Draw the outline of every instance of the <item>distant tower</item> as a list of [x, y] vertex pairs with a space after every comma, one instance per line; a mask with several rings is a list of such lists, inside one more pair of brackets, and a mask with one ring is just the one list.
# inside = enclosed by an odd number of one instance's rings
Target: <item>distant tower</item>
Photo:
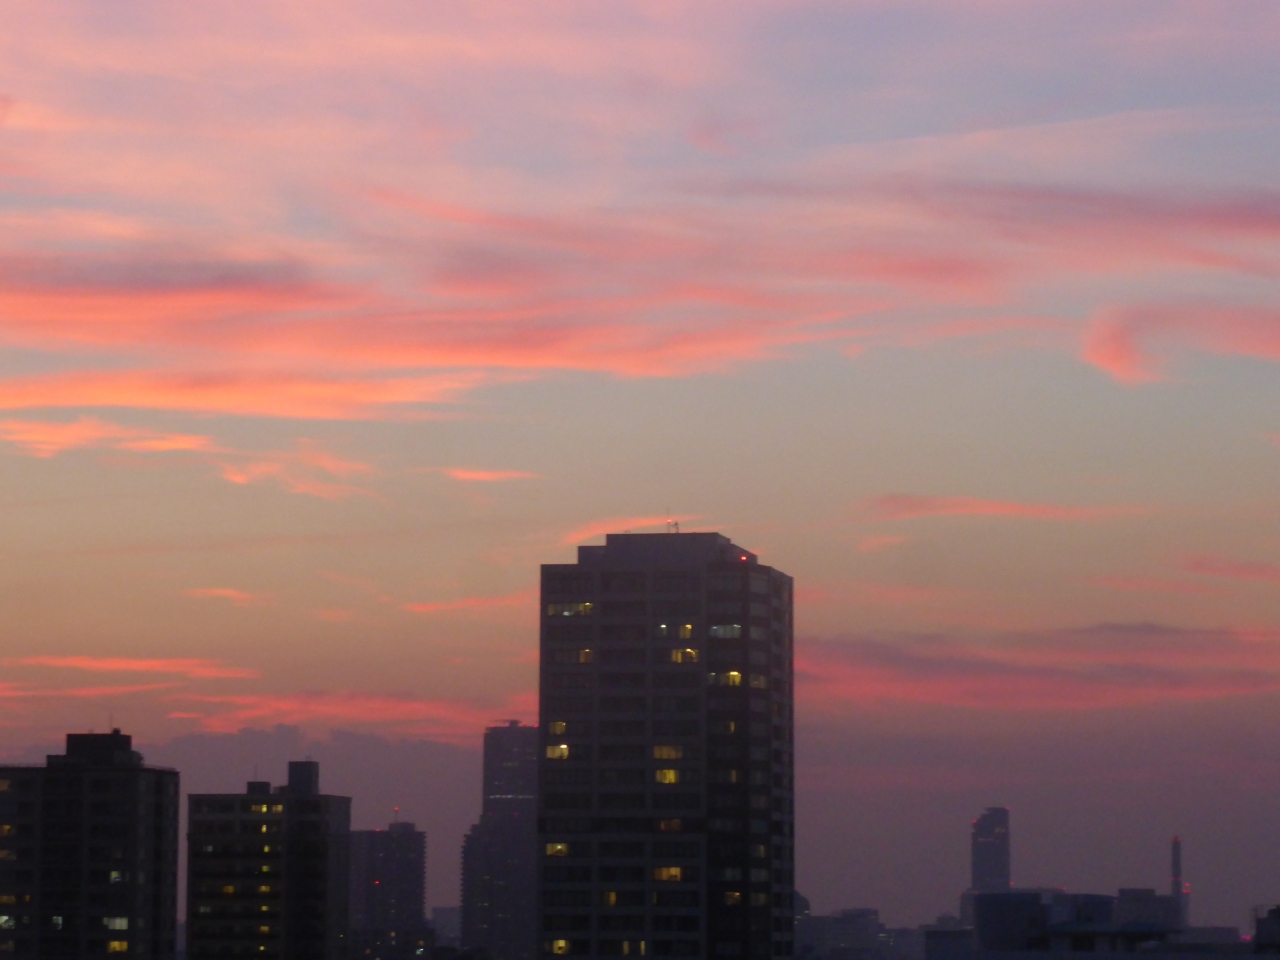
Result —
[[1183, 878], [1182, 863], [1182, 846], [1180, 837], [1176, 836], [1172, 839], [1171, 853], [1172, 867], [1171, 894], [1176, 905], [1179, 926], [1184, 927], [1188, 925], [1189, 917], [1188, 890]]
[[990, 807], [974, 822], [971, 837], [971, 889], [976, 893], [1008, 891], [1011, 887], [1011, 860], [1009, 810], [1003, 807]]

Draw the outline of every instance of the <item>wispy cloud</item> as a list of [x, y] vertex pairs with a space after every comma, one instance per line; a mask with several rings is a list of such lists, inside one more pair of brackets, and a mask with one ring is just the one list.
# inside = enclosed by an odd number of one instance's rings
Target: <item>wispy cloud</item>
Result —
[[102, 448], [144, 453], [183, 451], [210, 451], [218, 449], [210, 437], [190, 434], [167, 433], [123, 426], [91, 417], [82, 417], [73, 422], [10, 420], [0, 421], [0, 440], [9, 442], [32, 456], [47, 458], [69, 450], [89, 448]]
[[1110, 517], [1132, 515], [1142, 512], [1139, 508], [1082, 506], [983, 499], [963, 496], [927, 496], [907, 494], [887, 494], [865, 501], [863, 509], [870, 519], [879, 521], [902, 520], [936, 517], [968, 516], [1053, 521], [1093, 520]]
[[698, 515], [662, 516], [620, 517], [594, 521], [575, 528], [564, 535], [561, 540], [562, 545], [576, 545], [609, 533], [617, 533], [641, 531], [657, 528], [664, 528], [670, 523], [686, 523], [701, 519]]
[[525, 479], [536, 479], [538, 474], [523, 471], [503, 470], [488, 470], [461, 468], [445, 468], [441, 471], [447, 476], [457, 481], [487, 483], [502, 482]]
[[1203, 576], [1246, 582], [1257, 582], [1280, 583], [1280, 566], [1269, 562], [1246, 561], [1210, 555], [1190, 557], [1182, 566], [1187, 573]]
[[226, 600], [236, 606], [245, 607], [260, 605], [266, 602], [269, 598], [269, 594], [249, 592], [233, 588], [193, 588], [182, 591], [185, 596], [195, 599], [215, 599]]
[[141, 658], [74, 656], [32, 656], [6, 659], [5, 663], [18, 666], [60, 668], [94, 672], [129, 673], [156, 673], [177, 675], [190, 679], [255, 679], [261, 675], [258, 670], [231, 666], [217, 660], [185, 658]]

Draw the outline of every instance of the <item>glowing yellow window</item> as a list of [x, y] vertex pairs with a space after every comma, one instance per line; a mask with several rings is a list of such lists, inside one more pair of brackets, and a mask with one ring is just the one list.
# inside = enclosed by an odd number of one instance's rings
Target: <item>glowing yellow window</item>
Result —
[[658, 821], [658, 828], [660, 832], [682, 832], [682, 820], [678, 819], [668, 819]]
[[682, 867], [678, 866], [665, 866], [653, 868], [653, 879], [656, 881], [673, 882], [678, 882], [682, 880]]
[[266, 824], [262, 824], [260, 828], [260, 832], [264, 834], [268, 832], [268, 827]]
[[718, 684], [726, 686], [740, 686], [742, 681], [742, 674], [738, 671], [728, 671], [719, 675], [718, 680]]
[[549, 724], [549, 732], [554, 735], [563, 735], [567, 729], [567, 723], [564, 721], [554, 721]]
[[562, 939], [558, 939], [550, 942], [551, 949], [550, 952], [556, 955], [567, 955], [570, 951], [570, 945], [568, 940]]
[[270, 894], [272, 891], [272, 887], [268, 885], [260, 885], [257, 889], [258, 894]]
[[269, 853], [272, 851], [272, 847], [269, 845], [264, 845], [262, 849], [264, 853]]
[[589, 602], [581, 602], [577, 603], [553, 603], [547, 605], [547, 617], [565, 616], [590, 616], [593, 611], [593, 604]]
[[602, 901], [604, 906], [612, 907], [617, 905], [618, 899], [618, 895], [616, 891], [607, 891], [602, 894]]
[[751, 674], [749, 680], [750, 687], [757, 689], [766, 689], [768, 685], [768, 679], [766, 676], [759, 674]]
[[740, 905], [742, 901], [742, 893], [737, 891], [726, 891], [724, 894], [724, 903], [728, 906], [733, 906]]
[[13, 905], [17, 903], [17, 899], [15, 895], [9, 894], [0, 894], [0, 905]]
[[250, 807], [251, 812], [264, 814], [268, 812], [268, 804], [255, 804]]
[[270, 812], [278, 814], [283, 813], [284, 809], [284, 804], [273, 804]]
[[588, 664], [593, 662], [593, 651], [590, 649], [581, 649], [577, 651], [577, 662], [581, 664]]
[[662, 784], [675, 784], [680, 782], [680, 775], [679, 770], [671, 768], [663, 768], [655, 770], [655, 782]]
[[678, 648], [670, 651], [670, 658], [673, 663], [697, 663], [699, 659], [699, 651], [694, 648]]
[[693, 624], [684, 624], [679, 626], [678, 638], [687, 640], [693, 637]]
[[271, 872], [271, 867], [268, 865], [262, 865], [260, 868], [260, 873], [267, 874]]
[[124, 953], [128, 952], [128, 941], [115, 940], [107, 942], [107, 953]]
[[546, 856], [553, 857], [563, 857], [568, 855], [569, 851], [569, 847], [568, 843], [558, 842], [553, 842], [545, 844], [545, 850]]
[[15, 832], [13, 826], [8, 824], [0, 824], [0, 837], [5, 837], [12, 836]]
[[225, 895], [234, 895], [236, 892], [236, 887], [233, 885], [228, 885], [221, 888], [221, 892]]
[[546, 750], [546, 757], [549, 759], [564, 760], [569, 758], [570, 749], [568, 744], [559, 744], [557, 745], [547, 745]]
[[259, 934], [265, 935], [270, 934], [271, 928], [267, 925], [261, 925], [258, 929]]
[[669, 628], [667, 624], [662, 624], [657, 627], [656, 632], [658, 637], [667, 637], [669, 634]]
[[678, 760], [683, 758], [683, 748], [679, 745], [655, 745], [653, 748], [653, 756], [655, 759]]

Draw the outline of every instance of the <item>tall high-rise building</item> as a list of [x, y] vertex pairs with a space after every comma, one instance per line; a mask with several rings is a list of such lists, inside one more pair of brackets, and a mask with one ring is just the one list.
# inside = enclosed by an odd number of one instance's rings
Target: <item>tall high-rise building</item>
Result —
[[241, 955], [289, 960], [333, 960], [347, 956], [350, 798], [320, 794], [318, 763], [297, 760], [288, 764], [288, 783], [273, 790], [270, 782], [250, 781], [244, 794], [194, 794], [189, 797], [187, 932], [189, 958]]
[[482, 814], [479, 822], [467, 833], [462, 850], [462, 896], [461, 935], [463, 948], [486, 950], [491, 960], [532, 960], [536, 945], [536, 888], [537, 852], [536, 809], [538, 729], [511, 721], [486, 730], [484, 737]]
[[351, 831], [350, 890], [350, 957], [377, 960], [423, 956], [430, 952], [431, 938], [425, 915], [426, 835], [409, 822], [394, 822], [385, 830]]
[[971, 890], [976, 893], [1003, 892], [1011, 889], [1011, 859], [1009, 809], [1002, 807], [990, 807], [974, 821], [971, 836]]
[[541, 598], [540, 781], [540, 948], [543, 955], [744, 957], [787, 956], [793, 954], [793, 580], [717, 533], [609, 534], [604, 545], [579, 547], [577, 564], [543, 565]]
[[108, 734], [67, 734], [65, 754], [48, 756], [46, 766], [0, 766], [0, 953], [35, 958], [79, 958], [114, 953], [151, 960], [166, 960], [175, 956], [177, 882], [179, 777], [177, 771], [143, 766], [143, 757], [132, 749], [132, 738], [117, 729]]

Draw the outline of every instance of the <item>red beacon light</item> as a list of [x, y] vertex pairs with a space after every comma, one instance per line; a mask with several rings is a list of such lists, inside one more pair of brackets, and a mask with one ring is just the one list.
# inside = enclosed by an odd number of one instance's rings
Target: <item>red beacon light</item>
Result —
[[745, 562], [748, 560], [748, 556], [744, 555], [740, 557], [741, 561]]

